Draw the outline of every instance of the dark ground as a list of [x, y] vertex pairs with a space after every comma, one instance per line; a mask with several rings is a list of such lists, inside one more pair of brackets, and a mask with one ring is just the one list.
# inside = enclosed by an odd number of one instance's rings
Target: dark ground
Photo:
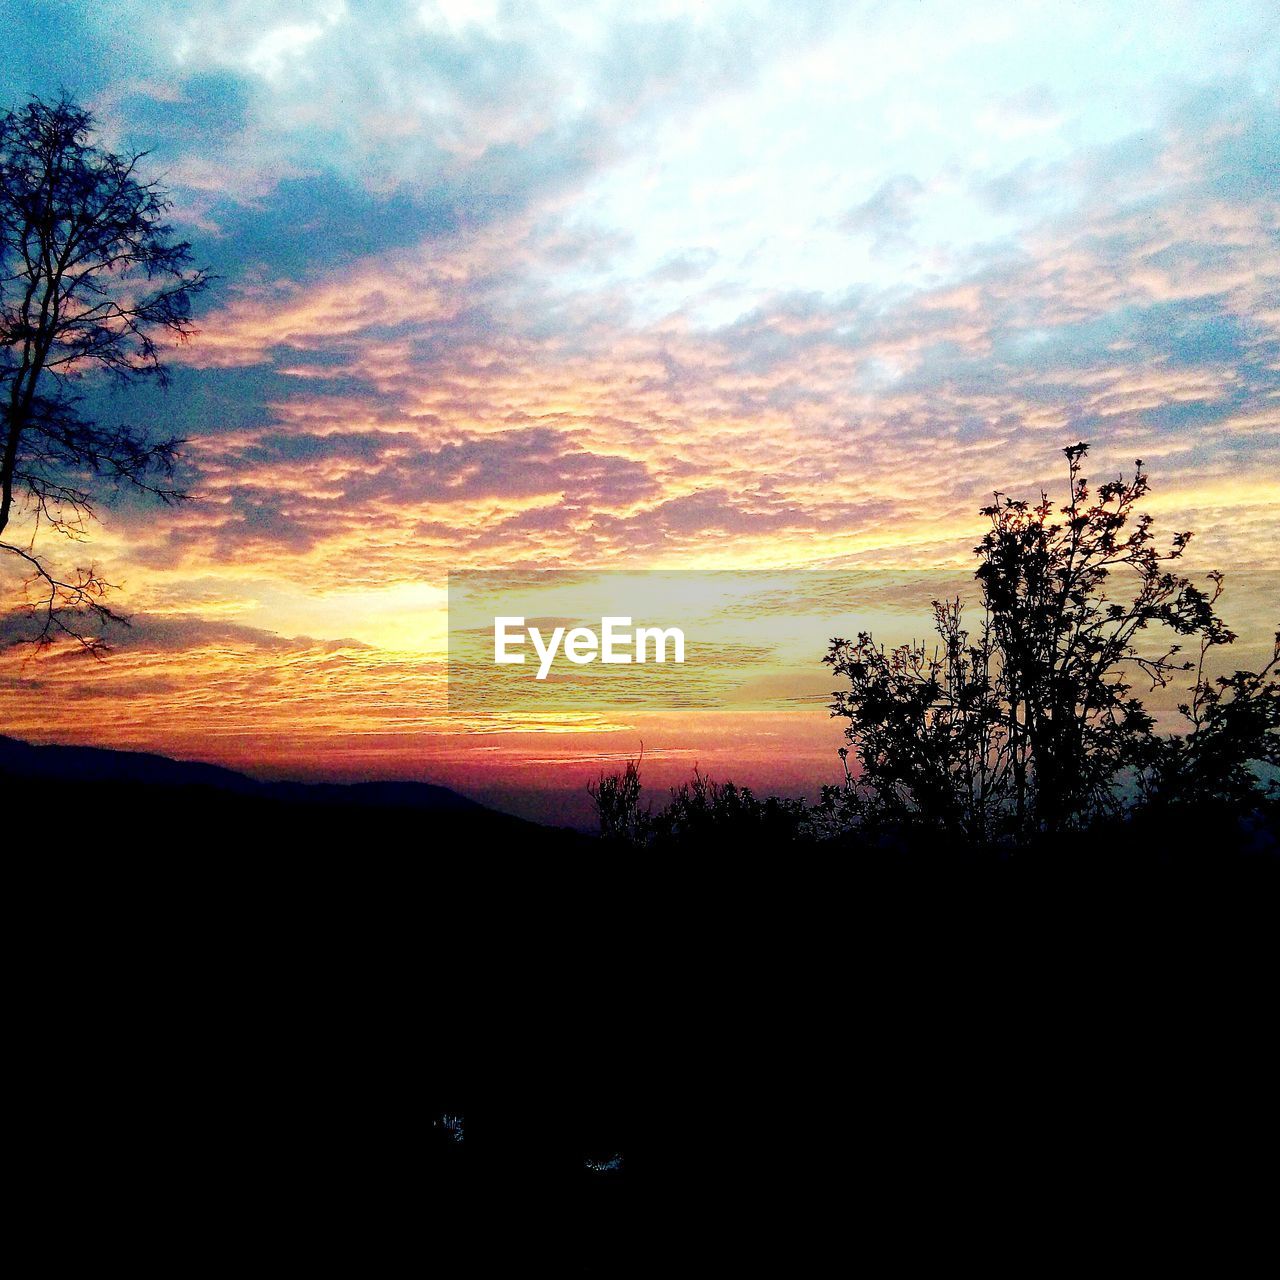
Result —
[[[890, 1257], [905, 1268], [926, 1249], [1026, 1272], [1116, 1222], [1152, 1241], [1185, 1242], [1226, 1187], [1237, 1225], [1215, 1233], [1216, 1264], [1268, 1199], [1265, 1179], [1240, 1176], [1275, 1153], [1274, 1085], [1275, 858], [1212, 859], [1214, 822], [1159, 827], [1146, 854], [1114, 831], [1102, 844], [1049, 850], [1042, 864], [848, 850], [609, 854], [592, 841], [463, 806], [305, 802], [182, 782], [161, 788], [133, 779], [27, 774], [0, 777], [8, 812], [5, 907], [9, 948], [9, 1122], [19, 1190], [12, 1206], [49, 1263], [122, 1262], [140, 1274], [269, 1267], [439, 1276], [815, 1274]], [[465, 1116], [461, 1145], [431, 1123], [445, 1113]], [[592, 1176], [582, 1161], [618, 1153], [622, 1171]], [[1178, 828], [1194, 860], [1161, 858]], [[1029, 1222], [1040, 1234], [1028, 1250], [1013, 1235]]]

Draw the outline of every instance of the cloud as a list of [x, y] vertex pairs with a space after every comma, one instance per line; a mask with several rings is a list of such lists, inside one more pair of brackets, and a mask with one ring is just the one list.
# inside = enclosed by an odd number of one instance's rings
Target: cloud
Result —
[[[193, 360], [255, 360], [281, 371], [256, 427], [198, 433], [193, 448], [212, 510], [169, 535], [187, 557], [270, 556], [282, 574], [346, 565], [392, 577], [440, 557], [590, 557], [630, 554], [853, 555], [899, 547], [930, 547], [967, 526], [990, 487], [1037, 482], [1063, 440], [1090, 438], [1190, 466], [1205, 450], [1199, 434], [1274, 395], [1276, 329], [1265, 308], [1275, 282], [1276, 203], [1268, 198], [1224, 204], [1216, 187], [1238, 157], [1235, 131], [1224, 130], [1189, 171], [1178, 160], [1189, 124], [1185, 110], [1127, 156], [1126, 186], [1146, 193], [1138, 206], [1116, 201], [1116, 148], [1072, 160], [1073, 211], [1041, 221], [1001, 251], [977, 253], [964, 281], [901, 293], [781, 294], [721, 328], [691, 328], [677, 313], [658, 326], [632, 327], [597, 286], [528, 308], [530, 282], [559, 234], [519, 218], [502, 231], [364, 260], [353, 271], [303, 286], [252, 292], [211, 318]], [[1215, 448], [1251, 466], [1276, 447], [1263, 425]], [[870, 199], [864, 225], [917, 198], [919, 183], [895, 182]], [[1252, 515], [1237, 530], [1260, 553]]]
[[654, 281], [679, 283], [697, 279], [705, 274], [716, 261], [718, 256], [714, 250], [708, 247], [702, 246], [668, 257], [655, 271], [652, 277]]
[[[312, 652], [332, 653], [369, 649], [368, 645], [349, 638], [321, 641], [306, 637], [285, 637], [263, 629], [194, 615], [158, 615], [137, 614], [129, 616], [127, 623], [107, 623], [102, 633], [113, 652], [125, 650], [153, 654], [176, 654], [208, 647], [228, 646], [277, 654]], [[11, 611], [0, 615], [0, 650], [20, 649], [39, 637], [39, 618]], [[78, 661], [91, 660], [82, 650], [68, 649], [66, 655]]]
[[260, 267], [295, 279], [315, 273], [318, 243], [330, 263], [453, 228], [474, 228], [554, 203], [643, 145], [654, 120], [705, 101], [711, 93], [740, 88], [786, 47], [777, 43], [784, 26], [817, 39], [821, 21], [794, 17], [783, 23], [774, 4], [731, 23], [704, 23], [677, 10], [636, 20], [615, 12], [536, 4], [503, 11], [501, 22], [463, 20], [419, 3], [261, 5], [244, 0], [215, 7], [121, 0], [112, 12], [66, 5], [50, 27], [88, 48], [101, 45], [116, 74], [70, 86], [88, 94], [113, 144], [153, 147], [177, 198], [177, 212], [192, 228], [213, 236], [216, 265], [225, 276]]
[[871, 236], [876, 252], [884, 253], [911, 246], [910, 230], [915, 220], [914, 209], [925, 189], [918, 179], [908, 173], [888, 179], [866, 200], [849, 211], [836, 222], [840, 230], [853, 234], [867, 233]]

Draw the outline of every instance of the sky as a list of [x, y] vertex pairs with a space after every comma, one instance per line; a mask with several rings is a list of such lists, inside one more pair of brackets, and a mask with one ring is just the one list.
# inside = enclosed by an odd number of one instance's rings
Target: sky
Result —
[[553, 733], [479, 732], [448, 717], [443, 688], [445, 575], [452, 569], [928, 569], [968, 565], [991, 491], [1063, 490], [1065, 445], [1090, 441], [1090, 474], [1100, 481], [1145, 460], [1159, 529], [1194, 528], [1196, 567], [1274, 571], [1280, 455], [1280, 12], [1273, 3], [1018, 3], [508, 2], [504, 1], [5, 3], [0, 106], [65, 91], [95, 113], [104, 146], [139, 151], [172, 193], [174, 228], [221, 280], [200, 302], [191, 344], [170, 354], [170, 390], [86, 388], [97, 414], [187, 437], [185, 480], [198, 499], [174, 511], [125, 500], [102, 511], [91, 553], [135, 622], [106, 662], [11, 652], [0, 670], [0, 728], [36, 740], [145, 748], [290, 777], [429, 777], [545, 816], [643, 738], [655, 781], [674, 780], [696, 761], [772, 789], [814, 791], [837, 776], [840, 732], [818, 705], [753, 720], [734, 714]]

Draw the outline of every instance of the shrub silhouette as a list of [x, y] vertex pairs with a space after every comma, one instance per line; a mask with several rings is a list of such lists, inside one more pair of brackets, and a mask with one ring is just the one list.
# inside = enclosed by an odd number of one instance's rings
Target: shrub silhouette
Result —
[[601, 774], [597, 781], [588, 785], [588, 791], [596, 805], [601, 837], [609, 841], [626, 844], [639, 845], [645, 843], [648, 834], [649, 814], [640, 810], [640, 760], [628, 761], [622, 774]]
[[640, 761], [629, 761], [623, 773], [604, 774], [587, 788], [596, 804], [601, 836], [608, 842], [632, 847], [665, 848], [705, 848], [730, 845], [739, 850], [757, 844], [772, 846], [811, 839], [813, 812], [801, 799], [758, 798], [750, 788], [713, 780], [695, 767], [693, 779], [671, 790], [669, 803], [656, 813], [641, 807]]
[[715, 782], [695, 768], [693, 779], [672, 790], [670, 803], [652, 820], [657, 844], [696, 846], [722, 842], [740, 846], [760, 841], [770, 845], [793, 842], [806, 836], [809, 813], [803, 801], [773, 797], [758, 798], [748, 787], [740, 787], [731, 781]]
[[[997, 494], [983, 513], [992, 525], [977, 547], [980, 615], [972, 631], [965, 627], [961, 600], [933, 603], [936, 641], [886, 649], [865, 632], [852, 641], [833, 638], [824, 661], [850, 685], [833, 693], [832, 715], [847, 718], [844, 785], [824, 790], [823, 807], [843, 824], [926, 827], [977, 844], [1066, 831], [1152, 803], [1211, 795], [1245, 806], [1260, 801], [1265, 790], [1255, 764], [1277, 761], [1277, 661], [1261, 671], [1206, 682], [1202, 673], [1208, 651], [1235, 640], [1216, 612], [1223, 577], [1213, 573], [1208, 593], [1174, 570], [1193, 536], [1178, 532], [1162, 552], [1155, 543], [1151, 517], [1138, 509], [1149, 483], [1140, 461], [1131, 478], [1107, 482], [1092, 496], [1082, 470], [1087, 444], [1068, 447], [1069, 501], [1057, 510], [1045, 493], [1035, 505]], [[1162, 738], [1132, 684], [1141, 677], [1153, 689], [1194, 670], [1192, 700], [1182, 708], [1193, 727], [1184, 737]], [[1179, 656], [1188, 636], [1200, 643], [1199, 663]]]

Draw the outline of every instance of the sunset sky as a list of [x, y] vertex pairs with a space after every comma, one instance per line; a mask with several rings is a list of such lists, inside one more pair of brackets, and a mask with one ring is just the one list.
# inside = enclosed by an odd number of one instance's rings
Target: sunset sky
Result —
[[0, 667], [0, 729], [26, 738], [157, 750], [278, 776], [431, 778], [545, 817], [606, 763], [644, 745], [654, 781], [675, 780], [697, 762], [767, 788], [809, 793], [836, 777], [840, 731], [821, 708], [589, 726], [572, 733], [480, 732], [449, 717], [443, 696], [446, 574], [451, 570], [513, 568], [835, 568], [924, 570], [968, 564], [990, 491], [1062, 490], [1064, 445], [1091, 441], [1088, 475], [1101, 481], [1144, 459], [1160, 530], [1195, 529], [1197, 568], [1280, 570], [1280, 10], [1273, 1], [1212, 3], [608, 2], [102, 0], [4, 5], [3, 107], [64, 90], [94, 112], [113, 150], [152, 149], [148, 169], [173, 191], [175, 228], [222, 279], [201, 301], [194, 340], [171, 357], [171, 389], [87, 390], [101, 415], [188, 437], [186, 482], [199, 499], [174, 511], [126, 501], [103, 511], [91, 554], [135, 622], [106, 662], [12, 651]]

